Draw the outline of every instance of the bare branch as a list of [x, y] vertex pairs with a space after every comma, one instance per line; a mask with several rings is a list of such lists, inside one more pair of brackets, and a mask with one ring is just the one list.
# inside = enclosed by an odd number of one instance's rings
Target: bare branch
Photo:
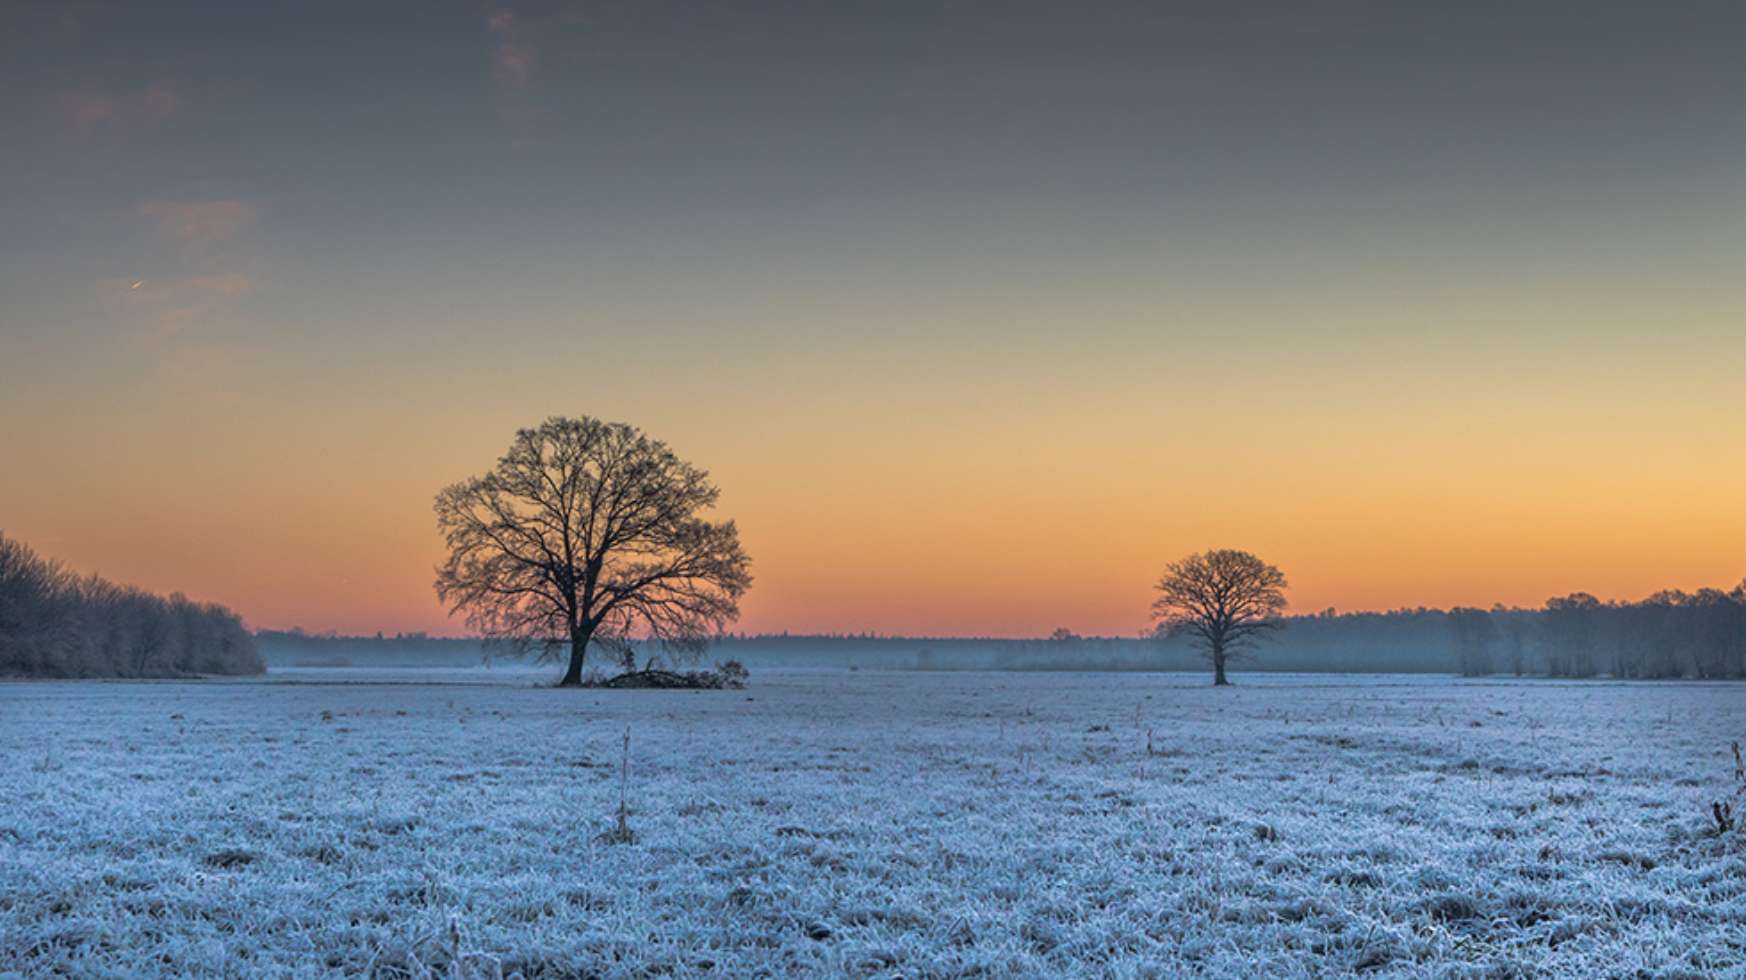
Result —
[[1159, 595], [1153, 604], [1155, 632], [1159, 636], [1190, 635], [1215, 667], [1215, 684], [1225, 684], [1225, 660], [1247, 651], [1261, 638], [1282, 626], [1280, 617], [1286, 607], [1286, 578], [1277, 568], [1246, 552], [1231, 550], [1212, 550], [1171, 563], [1156, 586]]
[[550, 418], [537, 429], [522, 429], [491, 473], [447, 487], [436, 498], [437, 522], [449, 549], [449, 559], [438, 568], [435, 586], [440, 599], [485, 636], [526, 649], [572, 650], [567, 682], [577, 681], [588, 644], [602, 644], [622, 654], [637, 640], [659, 640], [679, 650], [695, 650], [739, 616], [738, 600], [750, 586], [749, 563], [732, 522], [710, 522], [697, 514], [714, 506], [719, 492], [705, 472], [678, 459], [664, 444], [627, 425], [584, 419]]

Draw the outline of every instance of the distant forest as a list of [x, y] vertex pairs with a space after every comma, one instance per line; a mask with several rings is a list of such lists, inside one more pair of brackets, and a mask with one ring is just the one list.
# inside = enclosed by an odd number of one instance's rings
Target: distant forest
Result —
[[179, 594], [165, 598], [95, 576], [80, 576], [38, 555], [24, 544], [0, 534], [0, 676], [84, 678], [97, 677], [175, 677], [202, 674], [258, 674], [266, 669], [254, 639], [237, 614], [220, 605], [194, 602]]
[[[1322, 613], [1289, 617], [1274, 639], [1239, 663], [1243, 670], [1288, 672], [1419, 673], [1571, 677], [1746, 679], [1746, 582], [1730, 591], [1662, 592], [1636, 603], [1606, 603], [1582, 593], [1550, 600], [1543, 609], [1409, 609], [1386, 612]], [[958, 638], [929, 639], [874, 635], [724, 635], [717, 638], [704, 660], [737, 660], [750, 668], [817, 667], [924, 670], [998, 670], [1199, 671], [1207, 667], [1187, 639], [1085, 637], [1061, 628], [1052, 637], [1036, 639]], [[494, 658], [492, 648], [476, 639], [433, 638], [419, 634], [367, 637], [347, 637], [294, 631], [257, 633], [263, 653], [271, 666], [472, 666]], [[656, 644], [641, 648], [638, 661], [671, 658]], [[590, 662], [606, 667], [609, 658], [597, 652]]]

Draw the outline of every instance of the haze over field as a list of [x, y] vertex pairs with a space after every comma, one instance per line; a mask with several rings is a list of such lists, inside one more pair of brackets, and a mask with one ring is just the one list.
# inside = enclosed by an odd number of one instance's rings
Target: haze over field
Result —
[[1138, 633], [1162, 561], [1211, 546], [1243, 546], [1291, 573], [1293, 610], [1525, 605], [1577, 590], [1624, 599], [1740, 580], [1746, 527], [1741, 161], [1746, 155], [1740, 7], [1729, 4], [1216, 5], [1212, 4], [303, 4], [168, 3], [112, 5], [11, 3], [0, 10], [0, 416], [0, 516], [8, 533], [86, 572], [233, 606], [253, 627], [463, 633], [431, 595], [430, 493], [493, 460], [515, 428], [559, 412], [636, 421], [714, 475], [757, 568], [740, 624], [747, 630], [1017, 636]]

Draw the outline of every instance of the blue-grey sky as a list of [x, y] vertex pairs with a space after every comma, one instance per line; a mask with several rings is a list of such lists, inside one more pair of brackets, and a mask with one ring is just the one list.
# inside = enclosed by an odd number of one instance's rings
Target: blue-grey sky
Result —
[[[761, 566], [751, 626], [959, 632], [1130, 628], [1154, 566], [1194, 547], [1250, 543], [1289, 567], [1306, 607], [1532, 600], [1566, 586], [1625, 592], [1746, 572], [1718, 541], [1746, 524], [1726, 495], [1746, 480], [1739, 395], [1746, 247], [1746, 6], [1720, 3], [408, 3], [13, 3], [0, 4], [0, 404], [1, 522], [46, 551], [150, 585], [232, 600], [261, 625], [436, 627], [427, 494], [489, 463], [514, 427], [562, 410], [642, 423], [718, 474]], [[1575, 499], [1625, 539], [1615, 552], [1557, 531], [1556, 509]], [[1018, 575], [1029, 527], [1072, 544], [1056, 578]], [[1356, 514], [1371, 515], [1398, 548], [1346, 555]], [[1526, 535], [1539, 558], [1501, 577], [1485, 557]], [[1427, 493], [1446, 495], [1454, 527], [1430, 528], [1414, 507]], [[920, 550], [949, 554], [934, 583], [913, 577]], [[1683, 492], [1691, 524], [1665, 516]]]

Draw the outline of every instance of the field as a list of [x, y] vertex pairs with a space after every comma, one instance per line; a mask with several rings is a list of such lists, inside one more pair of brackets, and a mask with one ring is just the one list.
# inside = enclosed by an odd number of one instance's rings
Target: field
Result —
[[[148, 972], [498, 976], [744, 975], [1183, 975], [1709, 976], [1746, 973], [1746, 834], [1716, 835], [1708, 805], [1733, 791], [1732, 740], [1746, 738], [1746, 692], [1728, 685], [1454, 681], [1438, 678], [1237, 675], [1237, 687], [1215, 691], [1202, 676], [760, 671], [745, 692], [561, 691], [533, 687], [532, 674], [496, 672], [277, 671], [261, 682], [0, 684], [0, 973], [134, 974]], [[634, 841], [615, 837], [625, 730], [631, 734], [625, 791]]]

